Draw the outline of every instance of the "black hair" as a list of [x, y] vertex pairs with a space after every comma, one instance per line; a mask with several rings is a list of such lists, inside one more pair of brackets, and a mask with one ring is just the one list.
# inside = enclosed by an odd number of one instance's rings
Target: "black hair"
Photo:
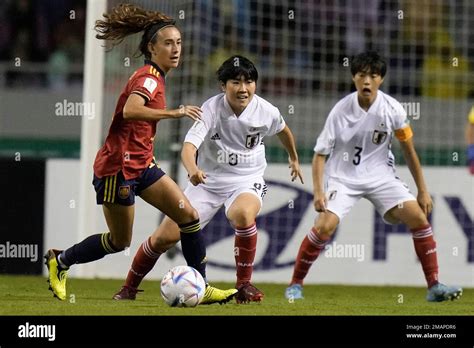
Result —
[[240, 79], [242, 76], [246, 79], [250, 79], [257, 82], [258, 78], [258, 73], [256, 68], [252, 62], [248, 59], [242, 56], [238, 55], [234, 55], [229, 58], [221, 65], [217, 71], [218, 80], [224, 84], [231, 79]]
[[385, 61], [377, 52], [373, 51], [365, 51], [367, 52], [360, 53], [356, 55], [352, 58], [351, 66], [351, 70], [352, 76], [355, 76], [358, 72], [362, 72], [372, 74], [379, 74], [383, 78], [385, 75], [387, 70], [387, 66]]

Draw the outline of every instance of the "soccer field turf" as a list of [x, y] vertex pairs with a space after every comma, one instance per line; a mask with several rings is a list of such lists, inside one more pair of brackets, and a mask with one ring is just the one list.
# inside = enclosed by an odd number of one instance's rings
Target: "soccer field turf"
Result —
[[[465, 289], [461, 300], [438, 303], [429, 303], [425, 301], [425, 288], [381, 286], [308, 285], [304, 287], [304, 300], [291, 303], [282, 296], [287, 285], [279, 284], [259, 283], [255, 284], [266, 294], [263, 302], [237, 305], [234, 300], [224, 305], [202, 305], [195, 308], [169, 308], [162, 299], [159, 290], [160, 281], [144, 281], [141, 287], [146, 292], [138, 294], [136, 301], [115, 301], [110, 298], [122, 286], [122, 280], [86, 279], [68, 279], [68, 301], [60, 301], [52, 297], [45, 277], [33, 276], [9, 276], [1, 275], [0, 280], [0, 315], [292, 315], [474, 315], [474, 289]], [[230, 288], [232, 283], [212, 283], [217, 287]], [[399, 303], [401, 296], [403, 296], [403, 302]]]

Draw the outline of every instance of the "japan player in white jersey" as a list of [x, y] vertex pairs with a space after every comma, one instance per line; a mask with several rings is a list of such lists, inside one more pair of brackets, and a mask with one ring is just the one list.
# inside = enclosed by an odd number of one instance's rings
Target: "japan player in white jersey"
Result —
[[[422, 171], [413, 143], [413, 135], [406, 113], [400, 103], [393, 98], [379, 90], [386, 72], [386, 62], [375, 52], [365, 52], [354, 57], [351, 64], [352, 79], [357, 90], [340, 100], [331, 111], [314, 149], [313, 172], [314, 206], [319, 215], [312, 230], [305, 237], [300, 247], [295, 263], [293, 276], [285, 295], [288, 299], [303, 299], [302, 289], [303, 281], [311, 266], [330, 239], [340, 221], [361, 198], [366, 198], [373, 204], [387, 224], [403, 223], [411, 230], [416, 253], [421, 263], [428, 287], [427, 301], [437, 302], [458, 298], [462, 295], [462, 289], [439, 284], [436, 245], [431, 227], [427, 218], [432, 209], [432, 201], [425, 184]], [[416, 199], [409, 191], [407, 186], [396, 175], [394, 167], [394, 157], [390, 150], [393, 136], [399, 140], [403, 154], [417, 187], [418, 193]], [[323, 172], [325, 181], [323, 187]]]
[[[263, 176], [266, 167], [265, 148], [262, 140], [268, 136], [277, 135], [289, 155], [290, 175], [293, 181], [298, 178], [303, 181], [293, 136], [278, 109], [267, 101], [255, 94], [258, 77], [258, 73], [253, 63], [243, 56], [232, 56], [224, 62], [217, 72], [223, 93], [217, 95], [207, 100], [202, 106], [201, 120], [195, 122], [186, 135], [181, 155], [183, 164], [189, 174], [189, 182], [184, 192], [193, 207], [198, 211], [202, 229], [206, 226], [219, 209], [224, 205], [226, 215], [235, 232], [234, 252], [237, 271], [236, 287], [238, 291], [235, 296], [237, 303], [260, 302], [265, 295], [250, 282], [256, 250], [257, 236], [256, 218], [262, 206], [262, 199], [267, 189]], [[114, 299], [132, 298], [127, 294], [133, 293], [133, 298], [142, 279], [153, 267], [159, 256], [180, 240], [179, 227], [166, 216], [156, 231], [139, 249], [134, 259], [125, 284]]]

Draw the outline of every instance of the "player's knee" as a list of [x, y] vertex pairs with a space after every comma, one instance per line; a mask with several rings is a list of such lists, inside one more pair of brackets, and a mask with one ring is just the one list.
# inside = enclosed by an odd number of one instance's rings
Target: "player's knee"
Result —
[[417, 213], [410, 217], [406, 223], [407, 224], [409, 228], [413, 229], [418, 228], [422, 226], [425, 226], [430, 223], [429, 222], [426, 216], [423, 212], [419, 211], [421, 212]]
[[319, 234], [326, 237], [331, 237], [334, 233], [337, 226], [334, 225], [328, 222], [323, 222], [325, 223], [320, 223], [315, 226], [318, 231]]
[[199, 219], [199, 215], [196, 209], [192, 208], [190, 212], [189, 213], [189, 217], [191, 221], [194, 221]]
[[241, 208], [237, 210], [233, 212], [234, 213], [229, 216], [230, 221], [233, 226], [242, 227], [246, 227], [252, 225], [255, 221], [255, 217], [251, 209], [243, 208]]
[[185, 209], [181, 216], [181, 221], [175, 221], [179, 224], [184, 223], [188, 223], [199, 219], [199, 215], [196, 209], [190, 207], [186, 209]]

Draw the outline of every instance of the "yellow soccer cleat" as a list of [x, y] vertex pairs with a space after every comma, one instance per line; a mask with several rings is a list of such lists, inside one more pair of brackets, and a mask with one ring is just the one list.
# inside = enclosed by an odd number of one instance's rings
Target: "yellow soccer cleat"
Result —
[[56, 256], [62, 251], [54, 249], [49, 249], [44, 256], [45, 260], [45, 264], [48, 268], [49, 275], [48, 280], [49, 285], [49, 289], [53, 292], [54, 296], [61, 300], [66, 300], [66, 282], [68, 270], [59, 270], [58, 263]]
[[201, 304], [211, 304], [216, 303], [223, 304], [228, 302], [234, 297], [237, 292], [237, 289], [233, 288], [233, 289], [222, 290], [211, 286], [207, 284], [206, 283], [206, 287], [205, 292], [203, 298], [200, 303]]

